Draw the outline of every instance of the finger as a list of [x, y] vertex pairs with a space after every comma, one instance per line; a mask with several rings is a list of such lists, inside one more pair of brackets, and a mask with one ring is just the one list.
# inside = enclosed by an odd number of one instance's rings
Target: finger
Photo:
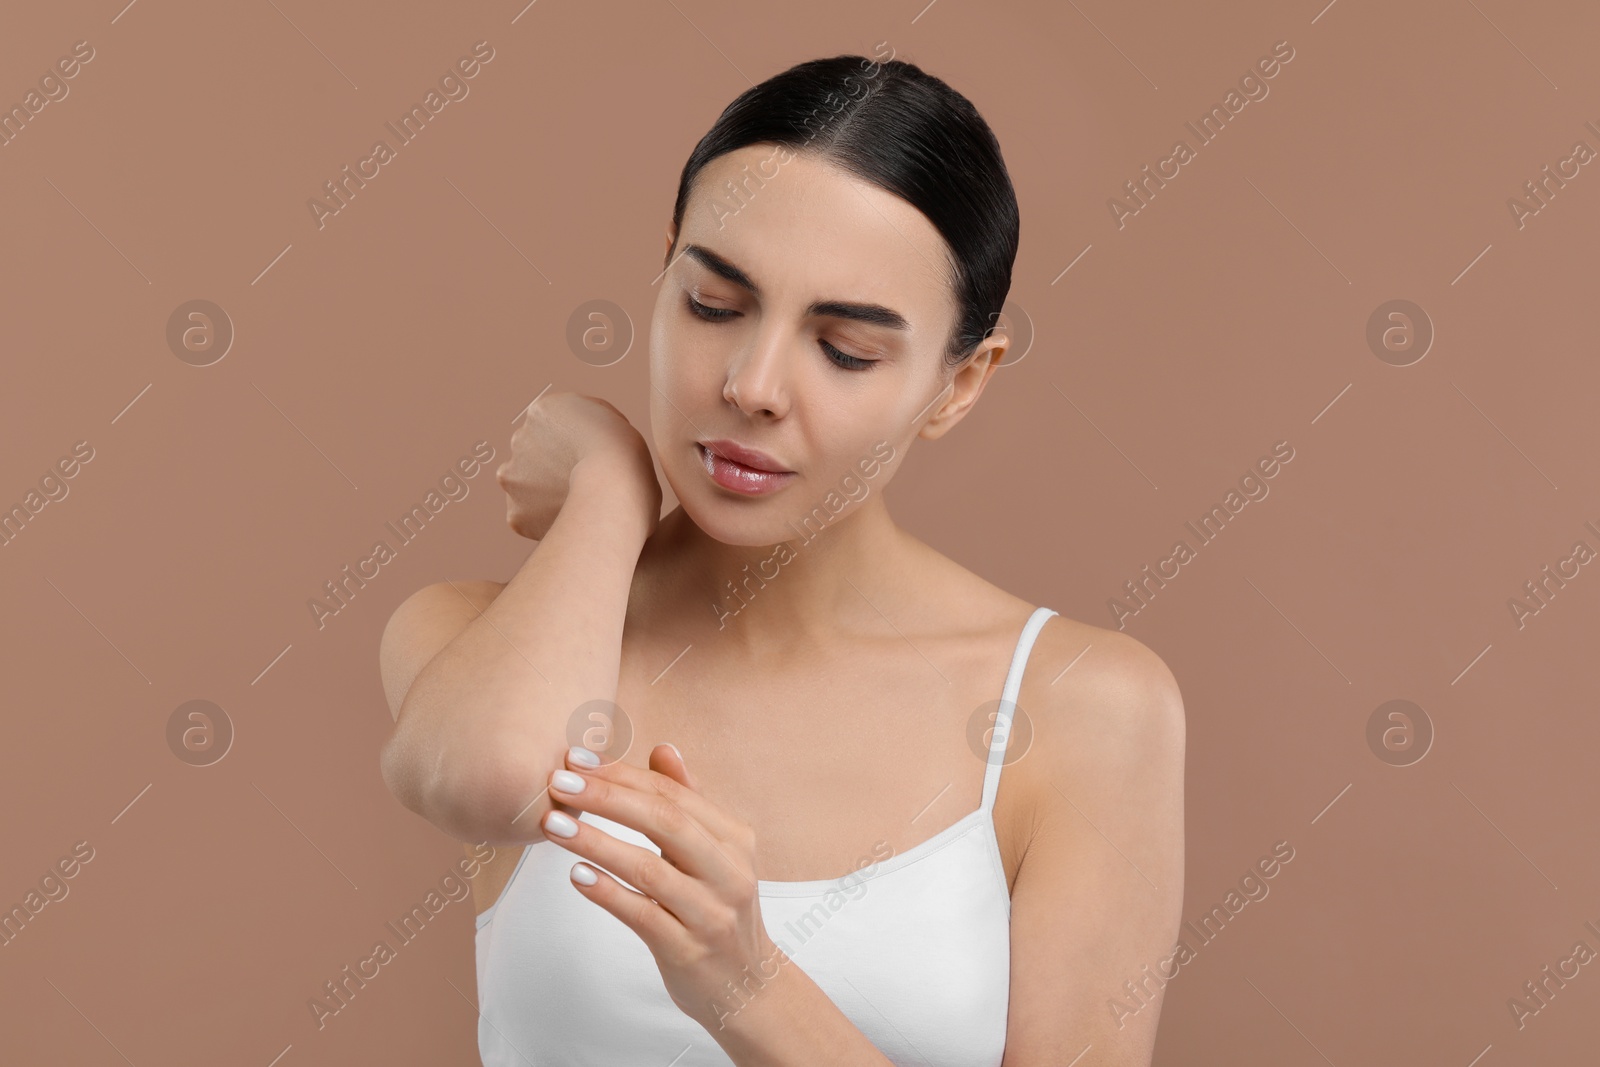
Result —
[[698, 791], [698, 783], [689, 771], [681, 754], [673, 744], [663, 743], [652, 749], [649, 762], [651, 768], [678, 781], [690, 789]]
[[[686, 935], [682, 924], [651, 899], [624, 886], [606, 872], [587, 863], [573, 864], [570, 879], [579, 892], [615, 916], [653, 949], [661, 947], [671, 948]], [[585, 880], [592, 880], [592, 884], [585, 884]]]
[[[563, 824], [547, 815], [544, 825], [548, 839], [591, 862], [590, 866], [616, 873], [613, 877], [626, 882], [628, 892], [662, 909], [679, 925], [702, 929], [709, 928], [716, 905], [703, 883], [670, 864], [663, 857], [648, 849], [622, 841], [597, 827], [572, 820], [575, 833], [568, 838], [559, 832]], [[613, 895], [611, 899], [620, 906], [636, 908], [639, 904]], [[659, 933], [664, 930], [658, 925], [650, 928]], [[578, 883], [581, 889], [595, 889]]]
[[[650, 769], [676, 780], [691, 789], [697, 789], [696, 782], [688, 771], [679, 752], [673, 744], [663, 743], [652, 749], [650, 757]], [[664, 856], [669, 862], [677, 866], [670, 856]]]
[[662, 858], [687, 875], [717, 881], [726, 878], [729, 864], [722, 846], [683, 806], [666, 795], [669, 791], [693, 797], [682, 784], [661, 774], [616, 763], [581, 773], [558, 771], [551, 774], [548, 787], [551, 800], [587, 811], [634, 830], [656, 846]]
[[[551, 797], [630, 828], [652, 840], [665, 860], [689, 875], [715, 885], [734, 884], [741, 890], [756, 885], [738, 840], [722, 840], [696, 816], [696, 812], [711, 819], [714, 826], [729, 826], [732, 822], [724, 812], [676, 779], [652, 770], [641, 769], [618, 761], [589, 770], [572, 759], [569, 751], [568, 765], [574, 768], [574, 779], [568, 779], [561, 771], [552, 773], [549, 787]], [[566, 788], [570, 785], [584, 787], [574, 792]]]
[[[620, 759], [592, 768], [574, 760], [569, 749], [565, 766], [589, 779], [593, 778], [637, 791], [641, 800], [663, 796], [701, 827], [719, 844], [739, 840], [740, 824], [729, 816], [727, 812], [700, 793], [697, 786], [652, 769], [641, 768], [624, 762]], [[649, 831], [622, 818], [615, 819], [644, 833]], [[636, 817], [649, 813], [638, 809], [637, 803], [633, 809]], [[609, 812], [585, 807], [608, 817], [612, 817]], [[651, 760], [658, 759], [653, 749]]]

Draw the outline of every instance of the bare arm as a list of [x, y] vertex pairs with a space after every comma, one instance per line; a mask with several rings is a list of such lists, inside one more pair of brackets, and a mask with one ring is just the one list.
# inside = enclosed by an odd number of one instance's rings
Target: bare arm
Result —
[[1011, 1000], [1003, 1067], [1028, 1067], [1072, 1063], [1080, 1067], [1150, 1067], [1166, 980], [1173, 976], [1174, 943], [1180, 932], [1184, 878], [1183, 794], [1186, 730], [1181, 693], [1165, 662], [1137, 640], [1112, 630], [1101, 634], [1070, 682], [1046, 689], [1048, 703], [1033, 708], [1034, 748], [1047, 762], [1033, 834], [1018, 873], [1012, 899]]
[[[385, 632], [380, 657], [396, 726], [381, 755], [384, 782], [405, 806], [460, 840], [507, 844], [543, 840], [540, 822], [552, 805], [545, 788], [550, 772], [564, 766], [569, 716], [585, 701], [616, 699], [623, 625], [635, 565], [650, 528], [648, 511], [607, 463], [574, 467], [569, 494], [544, 538], [495, 599], [480, 611], [446, 582], [418, 592], [397, 610]], [[431, 647], [438, 649], [419, 670], [416, 665]]]

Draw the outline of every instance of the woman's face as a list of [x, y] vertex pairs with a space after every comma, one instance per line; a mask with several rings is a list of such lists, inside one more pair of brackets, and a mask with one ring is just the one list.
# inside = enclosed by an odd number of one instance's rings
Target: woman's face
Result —
[[[955, 375], [955, 391], [942, 357], [957, 311], [945, 243], [929, 221], [912, 205], [823, 161], [766, 145], [753, 145], [713, 159], [696, 178], [685, 213], [671, 264], [662, 277], [650, 335], [651, 429], [657, 456], [678, 501], [697, 526], [724, 544], [767, 545], [802, 537], [806, 517], [812, 530], [839, 517], [888, 483], [914, 438], [942, 436], [976, 399], [993, 367], [981, 356]], [[728, 442], [765, 454], [765, 465], [788, 473], [764, 477], [715, 455], [707, 458], [706, 440], [730, 453]]]

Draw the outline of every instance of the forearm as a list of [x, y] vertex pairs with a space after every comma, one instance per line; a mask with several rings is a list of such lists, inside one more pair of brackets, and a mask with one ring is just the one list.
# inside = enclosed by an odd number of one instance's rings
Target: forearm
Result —
[[738, 1067], [814, 1067], [817, 1063], [834, 1067], [893, 1067], [891, 1063], [799, 966], [779, 952], [778, 974], [739, 1004], [730, 1005], [720, 1021], [707, 1027], [713, 1037]]
[[394, 741], [396, 756], [414, 781], [418, 813], [457, 838], [509, 844], [542, 839], [540, 823], [551, 802], [542, 789], [550, 771], [562, 766], [571, 714], [585, 701], [616, 699], [623, 625], [634, 571], [648, 529], [640, 506], [598, 471], [575, 471], [569, 494], [546, 535], [493, 602], [428, 663], [413, 682], [400, 709]]

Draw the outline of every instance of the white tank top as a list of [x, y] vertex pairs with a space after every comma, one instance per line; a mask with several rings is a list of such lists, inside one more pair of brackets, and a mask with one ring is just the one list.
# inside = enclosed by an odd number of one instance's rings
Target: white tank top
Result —
[[[1012, 716], [1030, 648], [1052, 610], [1039, 606], [1026, 623], [1014, 653], [995, 718], [980, 807], [914, 848], [833, 880], [757, 882], [762, 912], [769, 935], [891, 1062], [939, 1067], [999, 1067], [1004, 1050], [1009, 994], [1011, 900], [992, 816]], [[479, 1005], [478, 1045], [484, 1067], [731, 1067], [732, 1061], [706, 1030], [672, 1003], [646, 943], [612, 915], [583, 897], [568, 879], [576, 854], [544, 840], [528, 844], [498, 900], [476, 918], [475, 947]], [[659, 855], [660, 850], [646, 835], [602, 817], [583, 811], [579, 819]]]

